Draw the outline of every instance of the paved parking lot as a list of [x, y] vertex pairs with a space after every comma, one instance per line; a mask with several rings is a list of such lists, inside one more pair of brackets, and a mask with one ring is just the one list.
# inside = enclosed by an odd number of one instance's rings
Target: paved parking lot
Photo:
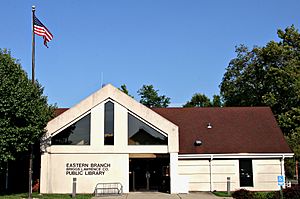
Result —
[[225, 198], [227, 199], [231, 199], [231, 197], [218, 197], [209, 192], [200, 192], [185, 194], [169, 194], [157, 192], [134, 192], [130, 193], [121, 195], [111, 196], [94, 197], [91, 199], [154, 199], [152, 198], [159, 199], [221, 199]]

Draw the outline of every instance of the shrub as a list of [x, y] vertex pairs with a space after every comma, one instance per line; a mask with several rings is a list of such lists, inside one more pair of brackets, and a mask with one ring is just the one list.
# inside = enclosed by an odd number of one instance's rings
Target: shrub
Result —
[[[276, 194], [276, 192], [255, 192], [254, 194], [254, 198], [257, 199], [280, 199], [280, 197], [278, 198]], [[279, 194], [278, 196], [280, 196]]]
[[254, 193], [249, 191], [245, 189], [242, 189], [235, 191], [232, 195], [233, 198], [238, 199], [255, 199], [254, 194]]
[[290, 187], [292, 188], [287, 188], [283, 190], [283, 195], [285, 199], [299, 199], [300, 197], [300, 188], [298, 187]]

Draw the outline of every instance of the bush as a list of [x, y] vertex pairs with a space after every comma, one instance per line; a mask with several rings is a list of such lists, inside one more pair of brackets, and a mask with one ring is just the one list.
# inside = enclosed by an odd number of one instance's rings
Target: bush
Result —
[[232, 195], [233, 198], [238, 199], [255, 199], [254, 194], [254, 193], [249, 191], [245, 189], [242, 189], [235, 191]]
[[[279, 191], [267, 192], [251, 192], [245, 189], [242, 189], [235, 191], [232, 195], [233, 198], [238, 199], [281, 199]], [[300, 199], [300, 187], [291, 187], [293, 188], [289, 188], [283, 189], [283, 198], [286, 199]]]
[[292, 188], [287, 188], [283, 190], [283, 193], [284, 199], [299, 199], [300, 197], [300, 188], [298, 187], [290, 187]]
[[[257, 199], [280, 199], [280, 197], [277, 197], [276, 192], [255, 192], [254, 194], [254, 198]], [[279, 194], [278, 196], [280, 196]]]

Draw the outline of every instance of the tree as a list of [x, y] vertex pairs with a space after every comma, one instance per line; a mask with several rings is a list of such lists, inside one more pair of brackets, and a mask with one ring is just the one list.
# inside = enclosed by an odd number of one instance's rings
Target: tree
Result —
[[212, 104], [213, 107], [222, 107], [223, 106], [220, 95], [213, 95], [213, 99]]
[[154, 85], [143, 85], [141, 89], [138, 90], [138, 93], [141, 97], [140, 103], [148, 107], [158, 107], [156, 108], [164, 107], [168, 107], [168, 106], [170, 103], [170, 98], [163, 95], [159, 96], [158, 93], [159, 90], [155, 90], [153, 86]]
[[133, 98], [135, 98], [131, 95], [130, 95], [126, 85], [124, 84], [123, 83], [119, 89], [119, 90], [123, 92], [129, 96]]
[[11, 160], [15, 160], [17, 155], [28, 150], [29, 146], [37, 142], [45, 132], [45, 128], [47, 123], [53, 115], [54, 107], [47, 104], [47, 98], [43, 94], [43, 89], [40, 84], [37, 83], [33, 85], [17, 60], [11, 57], [10, 52], [0, 49], [0, 129], [0, 166]]
[[287, 140], [289, 144], [293, 150], [295, 154], [295, 158], [298, 160], [300, 160], [300, 114], [300, 108], [292, 108], [291, 110], [279, 115], [278, 118], [279, 124], [283, 132], [288, 132], [288, 134], [286, 136]]
[[185, 107], [208, 107], [212, 106], [212, 105], [209, 98], [206, 95], [198, 93], [195, 93], [192, 97], [190, 101], [189, 101], [184, 105], [182, 106]]
[[192, 96], [191, 100], [186, 103], [183, 107], [221, 107], [222, 105], [219, 95], [215, 95], [214, 94], [213, 99], [212, 103], [211, 100], [206, 95], [198, 93], [196, 93]]
[[300, 157], [300, 152], [299, 148], [300, 142], [299, 120], [300, 106], [300, 35], [297, 29], [293, 25], [283, 30], [278, 30], [277, 32], [280, 42], [271, 41], [262, 47], [254, 47], [251, 51], [243, 45], [236, 48], [237, 57], [231, 60], [227, 68], [220, 86], [221, 95], [225, 103], [225, 106], [270, 106], [290, 146], [295, 153], [295, 157], [298, 161]]
[[283, 40], [279, 42], [270, 41], [265, 47], [254, 47], [250, 52], [247, 47], [242, 45], [236, 48], [237, 57], [230, 61], [229, 65], [227, 68], [220, 86], [221, 94], [226, 106], [270, 106], [275, 114], [277, 116], [290, 110], [294, 107], [300, 107], [300, 101], [300, 36], [294, 25], [285, 29], [286, 31], [278, 30], [278, 37]]

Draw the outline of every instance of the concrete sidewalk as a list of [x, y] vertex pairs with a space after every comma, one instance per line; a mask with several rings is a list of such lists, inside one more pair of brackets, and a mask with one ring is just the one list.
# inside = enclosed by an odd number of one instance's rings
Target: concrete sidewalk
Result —
[[169, 194], [157, 192], [133, 192], [128, 194], [109, 196], [94, 197], [91, 199], [225, 199], [233, 199], [230, 197], [218, 197], [213, 194], [209, 192], [198, 192], [186, 194]]

